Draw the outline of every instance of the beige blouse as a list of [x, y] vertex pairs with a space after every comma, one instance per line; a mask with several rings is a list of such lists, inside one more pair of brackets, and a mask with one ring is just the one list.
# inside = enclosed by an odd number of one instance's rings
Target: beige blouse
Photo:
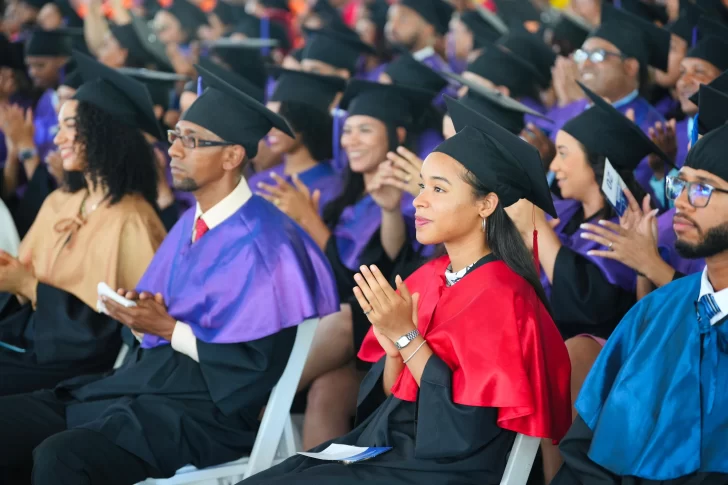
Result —
[[56, 190], [47, 197], [29, 231], [21, 243], [19, 251], [19, 260], [33, 269], [38, 281], [71, 293], [91, 307], [96, 308], [98, 283], [105, 282], [113, 288], [134, 289], [166, 235], [166, 231], [154, 208], [140, 195], [128, 195], [114, 205], [104, 202], [83, 221], [80, 217], [80, 210], [87, 192], [83, 190], [73, 193]]

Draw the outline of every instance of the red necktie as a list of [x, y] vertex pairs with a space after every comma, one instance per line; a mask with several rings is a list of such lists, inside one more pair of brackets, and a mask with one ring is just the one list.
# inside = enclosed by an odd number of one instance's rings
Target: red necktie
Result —
[[195, 242], [197, 242], [205, 233], [209, 231], [209, 229], [207, 225], [204, 220], [200, 217], [196, 220], [195, 227]]

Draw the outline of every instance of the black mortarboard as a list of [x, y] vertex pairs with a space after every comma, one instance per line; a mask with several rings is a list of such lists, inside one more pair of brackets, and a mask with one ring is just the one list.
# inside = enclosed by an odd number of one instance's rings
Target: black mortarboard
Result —
[[45, 5], [48, 3], [53, 3], [53, 0], [22, 0], [22, 3], [24, 3], [35, 9], [39, 10]]
[[[468, 10], [460, 14], [459, 19], [468, 29], [473, 34], [473, 48], [478, 49], [482, 48], [497, 41], [505, 32], [489, 21], [476, 10]], [[492, 17], [497, 18], [494, 14]]]
[[668, 58], [670, 46], [670, 33], [654, 24], [621, 9], [617, 9], [606, 2], [602, 2], [602, 9], [601, 26], [590, 36], [603, 39], [613, 44], [626, 56], [636, 58], [643, 67], [652, 66], [661, 71], [666, 71], [668, 66]]
[[[701, 85], [699, 91], [690, 97], [690, 101], [698, 106], [698, 114], [697, 118], [698, 128], [698, 134], [703, 135], [725, 124], [728, 120], [728, 94], [720, 89], [715, 88], [712, 83], [708, 85]], [[725, 80], [721, 80], [720, 84], [724, 84]]]
[[64, 25], [68, 27], [83, 27], [83, 19], [79, 16], [77, 12], [73, 7], [68, 0], [55, 0], [54, 2], [58, 9], [64, 21]]
[[8, 67], [14, 69], [21, 70], [25, 70], [24, 53], [24, 47], [22, 43], [18, 42], [12, 42], [4, 35], [0, 33], [0, 67]]
[[575, 49], [581, 46], [594, 28], [583, 18], [569, 11], [563, 10], [559, 14], [552, 22], [551, 29], [554, 42], [565, 41]]
[[351, 30], [351, 34], [326, 28], [312, 32], [307, 41], [307, 45], [304, 50], [303, 59], [309, 59], [316, 60], [340, 69], [345, 69], [352, 73], [356, 70], [357, 62], [361, 54], [369, 54], [373, 55], [375, 52], [373, 48], [362, 41], [356, 33]]
[[207, 16], [200, 8], [186, 0], [173, 0], [172, 4], [165, 9], [166, 10], [178, 19], [182, 27], [191, 37], [196, 38], [197, 36], [197, 30], [201, 27], [208, 24]]
[[295, 59], [300, 63], [303, 59], [304, 52], [305, 48], [299, 48], [289, 52], [289, 55]]
[[728, 42], [721, 38], [711, 35], [700, 38], [702, 39], [686, 53], [686, 58], [692, 58], [701, 59], [710, 63], [722, 71], [728, 69]]
[[534, 21], [541, 22], [542, 12], [529, 0], [495, 0], [497, 14], [503, 19], [505, 23], [511, 27], [523, 28], [523, 23]]
[[[712, 88], [724, 94], [728, 95], [728, 69], [722, 73], [716, 78], [707, 85]], [[697, 97], [694, 102], [697, 106]], [[696, 92], [694, 96], [697, 96]], [[691, 96], [691, 102], [693, 100]]]
[[415, 59], [412, 55], [407, 52], [402, 52], [397, 58], [388, 64], [384, 72], [391, 78], [393, 83], [395, 84], [419, 88], [434, 92], [439, 92], [447, 86], [447, 81], [443, 78], [441, 74]]
[[162, 140], [162, 134], [153, 110], [153, 105], [148, 92], [143, 84], [100, 63], [91, 57], [77, 51], [72, 54], [78, 70], [84, 81], [76, 93], [74, 99], [91, 104], [111, 115], [117, 120], [128, 125], [139, 129]]
[[[264, 33], [261, 24], [267, 20], [246, 14], [238, 20], [231, 33], [239, 33], [244, 35], [248, 38], [262, 38]], [[290, 49], [291, 45], [290, 39], [285, 27], [278, 22], [272, 19], [267, 19], [268, 25], [268, 38], [277, 41], [279, 47], [285, 50]]]
[[704, 170], [721, 178], [728, 181], [728, 165], [725, 159], [725, 154], [728, 153], [728, 126], [724, 125], [716, 128], [698, 140], [693, 147], [689, 150], [685, 161], [684, 166], [698, 170]]
[[672, 33], [682, 38], [691, 46], [694, 42], [694, 30], [698, 24], [700, 18], [706, 11], [689, 0], [680, 0], [680, 5], [679, 16], [677, 20], [666, 27]]
[[309, 105], [321, 111], [328, 113], [336, 95], [345, 90], [346, 82], [343, 78], [336, 76], [325, 76], [313, 73], [279, 68], [274, 68], [272, 73], [278, 75], [276, 86], [270, 100], [281, 102], [295, 102]]
[[216, 1], [214, 9], [212, 11], [224, 25], [234, 25], [241, 21], [243, 18], [252, 17], [252, 16], [246, 13], [244, 7], [236, 6], [222, 0]]
[[366, 10], [368, 13], [368, 18], [376, 25], [379, 32], [383, 32], [385, 28], [388, 19], [389, 3], [385, 0], [370, 0], [365, 6]]
[[620, 0], [621, 8], [632, 14], [652, 23], [657, 22], [664, 26], [668, 21], [669, 17], [666, 9], [663, 5], [649, 4], [640, 0]]
[[283, 118], [269, 110], [264, 105], [197, 64], [195, 67], [201, 76], [206, 89], [182, 116], [181, 120], [188, 121], [203, 127], [228, 142], [238, 144], [244, 147], [248, 158], [254, 158], [257, 154], [259, 141], [274, 127], [282, 131], [291, 137], [295, 137], [291, 128]]
[[501, 38], [498, 43], [512, 52], [522, 59], [528, 62], [538, 70], [542, 83], [542, 87], [547, 88], [551, 83], [552, 76], [551, 70], [556, 61], [556, 55], [550, 47], [545, 43], [541, 37], [526, 31], [514, 31]]
[[122, 25], [110, 24], [110, 32], [121, 46], [128, 51], [129, 58], [127, 61], [128, 67], [145, 66], [152, 64], [162, 70], [173, 72], [174, 68], [166, 54], [165, 46], [160, 42], [157, 36], [146, 23], [143, 19], [134, 16], [130, 23]]
[[425, 21], [433, 26], [438, 34], [443, 35], [447, 33], [449, 28], [449, 23], [454, 12], [454, 8], [443, 0], [400, 0], [398, 3], [411, 9], [417, 12]]
[[397, 85], [388, 85], [361, 80], [353, 80], [349, 83], [339, 104], [339, 108], [347, 111], [349, 116], [360, 115], [371, 116], [391, 126], [400, 127], [409, 127], [431, 103], [435, 93], [415, 88]]
[[211, 54], [220, 58], [223, 62], [229, 66], [232, 71], [239, 75], [244, 77], [259, 89], [264, 90], [267, 82], [268, 77], [266, 72], [264, 59], [261, 53], [261, 49], [275, 45], [275, 41], [271, 39], [235, 39], [223, 38], [216, 41], [210, 45], [211, 49]]
[[453, 137], [440, 144], [434, 151], [443, 153], [455, 159], [476, 177], [478, 181], [497, 194], [503, 207], [507, 207], [525, 198], [535, 204], [553, 217], [557, 217], [541, 159], [538, 150], [523, 140], [472, 109], [460, 101], [445, 96], [448, 111], [457, 132]]
[[497, 46], [492, 46], [483, 50], [483, 53], [467, 66], [466, 70], [487, 79], [497, 86], [508, 86], [510, 96], [514, 98], [537, 95], [538, 86], [545, 86], [548, 82], [533, 65], [515, 54]]
[[[203, 67], [206, 71], [211, 73], [237, 89], [244, 92], [249, 96], [262, 103], [265, 101], [265, 90], [254, 84], [247, 78], [220, 65], [208, 58], [199, 58], [198, 64]], [[204, 77], [202, 87], [205, 88]]]
[[289, 0], [259, 0], [260, 4], [267, 8], [281, 10], [290, 11], [290, 5]]
[[83, 37], [83, 29], [62, 28], [52, 30], [34, 30], [27, 41], [25, 48], [25, 56], [52, 57], [70, 57], [73, 50], [72, 45], [72, 36], [78, 36]]
[[445, 76], [468, 88], [467, 94], [459, 99], [462, 103], [498, 124], [512, 133], [519, 134], [525, 126], [524, 118], [526, 114], [548, 120], [545, 116], [517, 101], [495, 90], [488, 89], [459, 75], [445, 72]]
[[672, 164], [668, 156], [656, 145], [649, 138], [638, 125], [628, 119], [610, 104], [584, 86], [579, 82], [580, 86], [595, 105], [570, 120], [561, 129], [574, 137], [584, 146], [589, 153], [606, 156], [614, 167], [624, 170], [634, 170], [643, 158], [652, 153], [659, 155], [662, 159]]
[[701, 38], [705, 36], [714, 36], [723, 39], [724, 41], [728, 40], [728, 26], [720, 21], [703, 13], [698, 22], [698, 30]]
[[185, 76], [176, 74], [136, 68], [120, 68], [118, 71], [143, 83], [149, 92], [152, 101], [154, 105], [162, 106], [165, 111], [169, 108], [170, 95], [170, 91], [174, 88], [174, 84], [179, 81], [183, 81], [190, 78]]
[[83, 78], [79, 70], [76, 69], [68, 73], [67, 72], [60, 83], [60, 85], [69, 87], [73, 89], [78, 90], [83, 83]]

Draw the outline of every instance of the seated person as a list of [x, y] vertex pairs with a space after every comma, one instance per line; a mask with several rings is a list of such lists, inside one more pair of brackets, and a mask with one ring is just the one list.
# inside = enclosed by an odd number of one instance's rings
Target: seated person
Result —
[[649, 294], [628, 313], [608, 342], [585, 382], [576, 404], [578, 416], [560, 447], [565, 462], [551, 485], [623, 484], [636, 485], [728, 484], [728, 457], [724, 451], [726, 422], [728, 359], [726, 354], [728, 299], [725, 259], [728, 255], [725, 227], [728, 223], [728, 171], [724, 160], [728, 147], [728, 127], [723, 126], [705, 136], [691, 149], [678, 176], [668, 182], [667, 195], [675, 201], [676, 213], [674, 223], [679, 253], [685, 258], [705, 258], [707, 266], [703, 272], [684, 277]]
[[259, 140], [274, 126], [290, 134], [285, 121], [249, 97], [197, 66], [208, 87], [190, 108], [169, 138], [175, 189], [192, 191], [198, 201], [196, 209], [187, 212], [167, 237], [135, 291], [119, 290], [137, 305], [128, 309], [110, 300], [102, 301], [111, 315], [143, 338], [122, 367], [109, 374], [87, 376], [62, 382], [54, 390], [0, 398], [0, 483], [28, 483], [31, 471], [34, 484], [89, 484], [133, 485], [149, 477], [169, 477], [188, 463], [200, 468], [235, 460], [252, 448], [262, 408], [284, 369], [296, 338], [296, 326], [307, 319], [335, 312], [338, 308], [333, 277], [323, 254], [296, 224], [263, 199], [252, 195], [241, 173], [247, 157], [254, 156]]
[[[389, 447], [393, 448], [357, 467], [298, 455], [242, 483], [389, 483], [499, 483], [516, 433], [558, 440], [570, 423], [569, 368], [567, 353], [552, 319], [529, 252], [504, 209], [524, 196], [550, 213], [555, 213], [538, 153], [525, 142], [456, 101], [446, 97], [458, 134], [438, 147], [424, 162], [421, 176], [422, 191], [414, 202], [417, 212], [417, 239], [423, 244], [444, 243], [448, 254], [425, 264], [404, 282], [398, 277], [396, 293], [376, 266], [362, 266], [356, 276], [355, 298], [373, 325], [358, 355], [361, 359], [375, 363], [360, 388], [357, 429], [333, 442], [344, 445]], [[329, 442], [314, 450], [327, 448]]]
[[4, 254], [0, 263], [0, 343], [0, 377], [0, 396], [54, 387], [58, 382], [75, 376], [106, 371], [112, 367], [121, 345], [120, 324], [97, 312], [97, 284], [107, 282], [115, 287], [136, 286], [166, 234], [156, 211], [156, 173], [154, 157], [139, 128], [158, 132], [151, 105], [146, 98], [143, 85], [80, 54], [77, 59], [82, 76], [88, 80], [61, 109], [58, 116], [60, 127], [54, 139], [62, 157], [67, 183], [47, 197], [20, 247], [18, 260]]

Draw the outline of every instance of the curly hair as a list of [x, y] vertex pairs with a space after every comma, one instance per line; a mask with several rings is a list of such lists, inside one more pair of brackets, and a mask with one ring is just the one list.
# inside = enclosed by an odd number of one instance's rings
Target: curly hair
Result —
[[333, 156], [333, 118], [329, 113], [312, 107], [304, 103], [289, 101], [281, 103], [279, 114], [289, 122], [294, 132], [300, 134], [302, 139], [302, 144], [307, 148], [313, 159], [320, 162], [330, 160]]
[[[84, 172], [93, 182], [94, 188], [100, 184], [108, 191], [111, 205], [117, 203], [126, 195], [138, 194], [145, 198], [156, 209], [158, 173], [153, 149], [138, 129], [115, 120], [110, 114], [87, 102], [79, 102], [77, 110], [76, 121], [77, 136], [76, 140], [81, 146], [87, 162]], [[74, 193], [86, 187], [86, 182], [79, 177], [66, 176], [66, 189]]]

